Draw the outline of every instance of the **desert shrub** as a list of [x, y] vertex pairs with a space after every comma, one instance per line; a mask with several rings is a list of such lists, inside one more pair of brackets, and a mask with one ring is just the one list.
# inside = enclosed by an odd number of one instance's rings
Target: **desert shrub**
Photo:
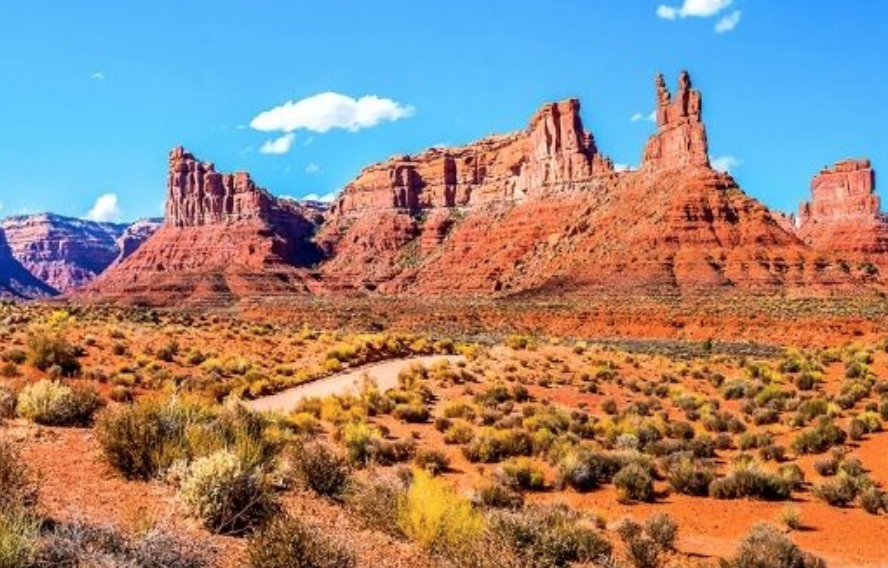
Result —
[[644, 525], [644, 530], [659, 546], [665, 550], [674, 550], [678, 535], [679, 529], [678, 525], [672, 517], [664, 513], [658, 513], [648, 518]]
[[407, 492], [405, 486], [400, 481], [386, 477], [377, 477], [362, 481], [356, 481], [350, 486], [345, 498], [347, 507], [366, 527], [398, 537], [404, 536], [400, 523], [400, 513], [403, 507]]
[[624, 544], [625, 553], [632, 566], [636, 568], [657, 568], [662, 565], [662, 560], [665, 554], [674, 549], [674, 545], [678, 532], [677, 524], [667, 515], [657, 515], [652, 517], [643, 525], [627, 519], [620, 524], [617, 531]]
[[434, 476], [440, 475], [448, 470], [450, 463], [450, 459], [444, 451], [432, 448], [421, 448], [416, 453], [414, 460], [414, 465], [419, 468]]
[[180, 482], [180, 494], [189, 514], [198, 519], [211, 531], [222, 534], [237, 534], [256, 527], [275, 510], [275, 499], [273, 491], [261, 471], [247, 468], [236, 454], [225, 449], [208, 456], [199, 458], [191, 464]]
[[54, 524], [42, 540], [35, 564], [39, 567], [62, 567], [101, 566], [135, 568], [208, 568], [214, 564], [215, 554], [213, 548], [204, 539], [181, 538], [161, 528], [155, 527], [136, 535], [127, 535], [110, 526], [93, 525], [82, 522]]
[[269, 462], [277, 450], [277, 446], [264, 435], [265, 423], [261, 416], [238, 407], [217, 413], [202, 405], [188, 400], [177, 398], [166, 399], [145, 398], [133, 405], [116, 408], [101, 414], [96, 424], [95, 434], [107, 462], [126, 477], [133, 479], [149, 479], [167, 470], [176, 462], [184, 462], [225, 449], [231, 449], [248, 470]]
[[29, 469], [22, 464], [19, 449], [4, 438], [0, 438], [0, 511], [6, 511], [18, 508], [30, 509], [37, 503], [38, 487], [36, 479]]
[[424, 423], [428, 421], [430, 414], [429, 410], [423, 402], [413, 402], [408, 404], [398, 404], [393, 411], [393, 416], [398, 419], [408, 423]]
[[455, 420], [444, 430], [444, 441], [448, 444], [467, 444], [472, 441], [475, 433], [475, 428], [469, 423], [463, 420]]
[[31, 365], [42, 371], [47, 371], [54, 367], [59, 367], [63, 376], [76, 376], [80, 371], [81, 365], [78, 359], [82, 351], [59, 335], [38, 334], [30, 337], [27, 344], [27, 358]]
[[767, 472], [754, 465], [741, 465], [724, 477], [714, 480], [711, 484], [709, 490], [710, 496], [719, 499], [727, 499], [750, 498], [773, 501], [785, 500], [791, 498], [792, 485], [780, 475]]
[[791, 505], [787, 505], [780, 511], [780, 522], [789, 530], [798, 530], [802, 528], [803, 524], [801, 518], [801, 511], [797, 506]]
[[564, 507], [542, 507], [536, 506], [517, 511], [495, 511], [490, 514], [483, 534], [476, 542], [473, 561], [463, 563], [467, 566], [543, 566], [557, 568], [565, 568], [574, 564], [592, 562], [611, 557], [612, 545], [593, 528], [581, 522], [577, 514]]
[[39, 424], [50, 426], [87, 426], [91, 423], [96, 412], [105, 404], [99, 393], [93, 387], [79, 386], [72, 387], [48, 380], [44, 380], [27, 386], [19, 393], [17, 407], [17, 411], [20, 416]]
[[558, 464], [558, 485], [569, 487], [580, 492], [593, 490], [602, 484], [610, 482], [623, 465], [617, 457], [605, 453], [586, 450], [570, 451]]
[[621, 469], [614, 477], [613, 482], [617, 490], [617, 494], [618, 500], [622, 502], [641, 501], [652, 501], [654, 497], [654, 489], [653, 480], [648, 470], [635, 463], [630, 463]]
[[859, 492], [858, 501], [862, 508], [869, 513], [875, 515], [882, 511], [886, 510], [886, 494], [874, 486], [871, 486]]
[[499, 471], [499, 475], [505, 484], [516, 489], [533, 491], [542, 489], [545, 484], [545, 472], [529, 458], [511, 458], [502, 464]]
[[13, 391], [7, 387], [0, 385], [0, 421], [14, 417], [16, 413], [17, 397]]
[[664, 461], [667, 482], [672, 490], [681, 494], [696, 496], [703, 496], [708, 494], [710, 485], [716, 476], [714, 469], [709, 465], [690, 456], [684, 455], [678, 455]]
[[463, 447], [463, 453], [470, 462], [495, 463], [509, 457], [526, 456], [531, 454], [533, 449], [533, 440], [527, 431], [519, 429], [500, 430], [489, 427], [485, 427], [478, 430], [469, 444]]
[[174, 340], [170, 340], [159, 348], [157, 350], [155, 354], [158, 360], [165, 362], [173, 362], [175, 358], [178, 354], [180, 349], [178, 343]]
[[766, 523], [758, 523], [744, 536], [736, 556], [725, 562], [726, 568], [825, 568], [826, 564], [823, 560], [802, 550], [776, 528]]
[[282, 516], [270, 522], [250, 540], [247, 550], [248, 561], [251, 568], [351, 568], [356, 565], [355, 556], [351, 548], [341, 541], [325, 534], [321, 529], [290, 516]]
[[9, 378], [14, 378], [20, 375], [18, 367], [15, 363], [10, 362], [6, 362], [0, 365], [0, 377]]
[[335, 448], [323, 442], [310, 442], [300, 445], [294, 454], [294, 470], [299, 479], [311, 490], [321, 495], [331, 497], [340, 497], [350, 481], [351, 473], [347, 459]]
[[30, 512], [20, 507], [0, 508], [0, 568], [28, 568], [32, 565], [32, 561], [37, 549], [40, 524]]
[[0, 355], [0, 359], [4, 362], [11, 363], [15, 365], [21, 365], [27, 361], [27, 353], [19, 348], [10, 348], [3, 351]]
[[830, 420], [823, 420], [815, 427], [804, 431], [796, 437], [792, 444], [795, 451], [800, 454], [813, 454], [822, 453], [833, 447], [844, 443], [847, 436], [843, 430]]
[[843, 507], [853, 502], [858, 493], [858, 486], [853, 477], [846, 475], [839, 475], [834, 478], [825, 480], [814, 487], [814, 495], [828, 504], [837, 507]]
[[350, 461], [355, 465], [362, 466], [370, 462], [374, 455], [375, 449], [382, 438], [382, 436], [378, 429], [364, 422], [355, 422], [344, 425], [341, 432], [341, 441], [345, 448]]
[[446, 484], [422, 471], [416, 471], [398, 514], [399, 526], [405, 535], [428, 550], [436, 553], [447, 554], [454, 550], [458, 550], [463, 544], [471, 541], [480, 534], [483, 524], [482, 518], [469, 501], [460, 497]]
[[521, 493], [505, 483], [500, 478], [495, 478], [483, 482], [477, 487], [474, 493], [473, 500], [479, 506], [488, 508], [517, 509], [524, 505], [524, 498]]

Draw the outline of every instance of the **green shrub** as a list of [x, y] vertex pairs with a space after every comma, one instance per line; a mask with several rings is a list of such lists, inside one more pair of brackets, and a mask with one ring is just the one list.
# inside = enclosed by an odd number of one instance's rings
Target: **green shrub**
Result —
[[678, 525], [672, 517], [664, 513], [658, 513], [648, 518], [644, 525], [644, 532], [659, 546], [665, 550], [674, 550], [678, 535], [679, 529]]
[[771, 525], [764, 523], [758, 523], [744, 536], [736, 556], [725, 562], [726, 568], [826, 568], [826, 563], [821, 559], [803, 551], [777, 529]]
[[251, 568], [353, 568], [356, 564], [354, 553], [346, 544], [327, 535], [317, 527], [290, 516], [282, 516], [270, 522], [250, 540], [247, 550], [248, 561]]
[[444, 451], [432, 448], [420, 448], [417, 452], [414, 458], [414, 465], [433, 476], [439, 475], [445, 472], [449, 469], [450, 459]]
[[681, 456], [666, 461], [666, 478], [671, 489], [677, 493], [694, 496], [704, 496], [708, 494], [710, 485], [716, 477], [715, 469], [690, 456]]
[[471, 560], [462, 564], [466, 566], [542, 566], [556, 568], [566, 568], [576, 563], [590, 563], [611, 557], [612, 545], [593, 528], [581, 522], [578, 515], [563, 507], [529, 507], [519, 511], [495, 511], [489, 515], [487, 525], [482, 535], [476, 542]]
[[324, 442], [312, 442], [300, 445], [294, 456], [294, 468], [300, 480], [311, 490], [321, 495], [335, 498], [342, 495], [350, 480], [351, 474], [347, 459], [334, 448]]
[[629, 463], [618, 472], [614, 477], [613, 481], [617, 491], [617, 497], [620, 502], [642, 501], [643, 502], [652, 501], [654, 497], [654, 486], [652, 477], [648, 471], [636, 463]]
[[92, 387], [80, 386], [70, 387], [57, 382], [44, 380], [27, 386], [18, 394], [17, 413], [22, 417], [42, 425], [53, 426], [86, 426], [90, 425], [96, 412], [104, 406], [104, 402], [97, 390]]
[[524, 499], [523, 495], [512, 487], [505, 484], [501, 479], [495, 478], [495, 479], [484, 481], [476, 488], [473, 499], [476, 504], [482, 507], [490, 508], [513, 509], [521, 508], [524, 504]]
[[832, 479], [828, 479], [816, 485], [813, 492], [815, 496], [832, 506], [839, 507], [843, 507], [853, 502], [858, 493], [858, 485], [853, 477], [843, 474]]
[[82, 351], [58, 335], [51, 335], [41, 334], [30, 337], [27, 344], [28, 351], [27, 358], [31, 365], [42, 371], [47, 371], [54, 367], [60, 368], [63, 376], [74, 376], [80, 373], [81, 365], [78, 359]]
[[510, 458], [501, 465], [499, 472], [500, 476], [506, 485], [516, 489], [534, 491], [543, 489], [545, 485], [545, 472], [529, 458]]
[[792, 484], [781, 476], [767, 472], [754, 465], [740, 466], [724, 477], [714, 480], [710, 486], [710, 496], [719, 499], [727, 499], [750, 498], [773, 501], [788, 500], [791, 496]]
[[798, 435], [793, 442], [793, 449], [799, 454], [812, 454], [823, 453], [832, 447], [840, 445], [844, 443], [847, 436], [845, 432], [833, 422], [829, 420], [823, 420], [815, 427], [807, 430]]
[[262, 471], [247, 468], [236, 454], [225, 449], [208, 456], [199, 458], [189, 466], [180, 483], [180, 494], [189, 514], [201, 521], [207, 529], [219, 534], [238, 534], [256, 527], [275, 510], [275, 496]]
[[15, 393], [7, 387], [0, 385], [0, 421], [7, 419], [14, 418], [16, 413], [17, 397]]

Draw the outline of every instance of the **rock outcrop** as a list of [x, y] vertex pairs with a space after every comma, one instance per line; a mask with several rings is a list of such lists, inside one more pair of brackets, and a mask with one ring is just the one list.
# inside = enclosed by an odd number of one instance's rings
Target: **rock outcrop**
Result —
[[100, 223], [45, 213], [41, 214], [11, 217], [0, 222], [14, 257], [33, 275], [56, 290], [63, 292], [69, 292], [92, 281], [118, 257], [117, 241], [126, 229], [126, 224]]
[[798, 219], [798, 234], [805, 243], [819, 251], [838, 253], [852, 257], [888, 254], [888, 219], [881, 211], [879, 198], [875, 192], [875, 174], [869, 160], [859, 159], [843, 161], [823, 170], [813, 178], [811, 185], [812, 201], [801, 204]]
[[4, 230], [0, 227], [0, 299], [30, 299], [46, 297], [55, 295], [59, 292], [31, 274], [15, 257], [7, 241]]
[[[659, 76], [656, 80], [658, 130], [647, 143], [639, 170], [617, 172], [582, 124], [579, 101], [572, 99], [544, 105], [532, 116], [525, 130], [454, 148], [435, 148], [414, 156], [398, 156], [364, 169], [326, 211], [275, 198], [255, 185], [246, 173], [222, 174], [178, 147], [170, 154], [167, 213], [163, 227], [136, 252], [112, 268], [90, 290], [97, 296], [155, 303], [266, 297], [291, 294], [367, 294], [429, 299], [458, 296], [570, 295], [592, 299], [616, 292], [671, 297], [727, 291], [791, 293], [873, 282], [871, 273], [863, 277], [799, 240], [790, 218], [775, 213], [745, 194], [730, 176], [710, 168], [701, 94], [693, 88], [688, 73], [682, 73], [674, 97]], [[824, 196], [804, 219], [840, 210]], [[854, 195], [866, 193], [864, 180], [846, 184]]]
[[690, 76], [687, 72], [682, 72], [679, 79], [678, 89], [673, 99], [662, 75], [658, 75], [656, 80], [657, 96], [657, 108], [656, 112], [658, 131], [647, 143], [642, 160], [642, 169], [649, 171], [656, 171], [693, 166], [708, 166], [709, 162], [706, 130], [702, 120], [702, 95], [692, 87]]
[[113, 263], [120, 263], [131, 255], [151, 236], [160, 228], [163, 222], [162, 219], [152, 219], [141, 219], [126, 228], [116, 242], [117, 256]]
[[151, 304], [191, 301], [216, 301], [233, 298], [302, 292], [307, 290], [304, 280], [307, 267], [318, 260], [317, 248], [309, 241], [316, 227], [297, 203], [277, 198], [255, 184], [247, 173], [217, 173], [212, 163], [201, 162], [180, 146], [170, 152], [166, 212], [163, 225], [134, 252], [113, 266], [85, 291], [85, 295], [112, 297]]

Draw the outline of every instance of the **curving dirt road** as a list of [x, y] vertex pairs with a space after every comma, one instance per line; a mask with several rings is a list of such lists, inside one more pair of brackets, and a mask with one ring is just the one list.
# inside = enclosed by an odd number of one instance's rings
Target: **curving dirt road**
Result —
[[380, 390], [384, 392], [398, 386], [398, 375], [404, 369], [416, 363], [429, 366], [444, 359], [453, 363], [465, 359], [461, 356], [451, 356], [440, 355], [390, 360], [355, 368], [321, 379], [300, 385], [272, 395], [245, 402], [246, 406], [253, 410], [285, 413], [290, 412], [305, 398], [350, 394], [358, 392], [362, 378], [365, 373], [375, 380]]

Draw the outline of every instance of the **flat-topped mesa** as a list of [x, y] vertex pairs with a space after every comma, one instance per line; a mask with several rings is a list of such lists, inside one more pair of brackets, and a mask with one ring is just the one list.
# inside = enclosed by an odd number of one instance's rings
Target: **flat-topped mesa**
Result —
[[657, 171], [695, 166], [709, 166], [708, 147], [706, 131], [702, 118], [702, 94], [693, 88], [689, 74], [684, 70], [679, 77], [678, 91], [673, 99], [661, 74], [656, 77], [657, 101], [658, 106], [656, 111], [658, 132], [650, 138], [645, 147], [642, 168], [649, 171]]
[[213, 163], [201, 162], [181, 147], [176, 147], [170, 153], [165, 222], [166, 226], [183, 227], [235, 222], [265, 216], [273, 207], [276, 199], [255, 184], [246, 171], [230, 174], [216, 172]]
[[880, 199], [875, 193], [875, 173], [871, 166], [870, 161], [865, 159], [850, 159], [839, 162], [832, 167], [825, 168], [811, 180], [812, 201], [801, 204], [799, 214], [800, 225], [802, 226], [811, 221], [852, 217], [880, 215]]
[[868, 255], [872, 254], [881, 255], [888, 253], [888, 219], [881, 213], [879, 197], [875, 193], [875, 173], [868, 159], [848, 159], [824, 169], [813, 178], [811, 185], [812, 200], [801, 204], [799, 212], [798, 235], [805, 243], [818, 250], [825, 251]]
[[581, 104], [575, 98], [546, 104], [533, 115], [526, 130], [515, 134], [489, 137], [469, 145], [455, 148], [434, 148], [416, 156], [399, 156], [365, 169], [342, 193], [341, 198], [330, 208], [333, 216], [371, 210], [415, 210], [442, 207], [458, 207], [488, 203], [520, 200], [534, 192], [560, 185], [588, 179], [594, 175], [613, 173], [613, 166], [610, 160], [599, 154], [592, 136], [584, 130], [579, 113]]

